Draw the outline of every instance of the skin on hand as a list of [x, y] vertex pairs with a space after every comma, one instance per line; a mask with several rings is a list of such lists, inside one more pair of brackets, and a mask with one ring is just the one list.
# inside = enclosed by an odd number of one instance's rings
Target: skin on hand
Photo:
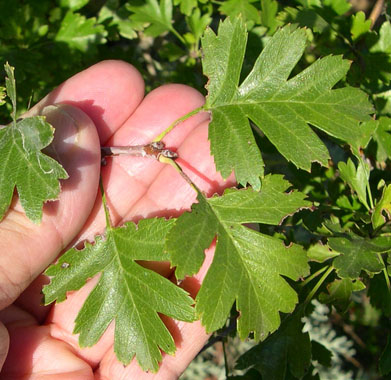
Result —
[[[33, 225], [24, 215], [19, 203], [15, 201], [0, 225], [0, 310], [0, 319], [8, 329], [10, 340], [9, 352], [1, 373], [0, 379], [112, 379], [153, 379], [168, 380], [178, 378], [205, 343], [208, 337], [199, 322], [185, 323], [163, 318], [173, 335], [178, 347], [175, 356], [164, 355], [158, 374], [144, 373], [134, 359], [126, 368], [118, 362], [113, 351], [113, 322], [97, 344], [90, 348], [81, 349], [77, 343], [77, 336], [72, 334], [74, 320], [84, 301], [97, 282], [97, 278], [91, 279], [80, 291], [70, 292], [65, 302], [47, 308], [40, 305], [42, 284], [48, 281], [41, 273], [66, 247], [93, 239], [95, 235], [104, 232], [105, 220], [98, 188], [100, 165], [100, 146], [147, 144], [175, 120], [203, 104], [204, 99], [195, 89], [182, 85], [167, 85], [154, 90], [144, 98], [144, 85], [140, 74], [129, 64], [118, 61], [104, 61], [70, 78], [29, 111], [29, 115], [43, 113], [56, 128], [56, 143], [50, 153], [58, 158], [71, 176], [63, 183], [59, 201], [47, 203], [44, 207], [44, 216], [41, 225]], [[102, 177], [113, 225], [120, 225], [126, 221], [158, 216], [177, 216], [189, 208], [196, 198], [195, 192], [173, 168], [150, 159], [123, 156], [107, 159], [107, 165], [102, 168]], [[190, 178], [209, 196], [226, 188], [235, 184], [232, 176], [225, 182], [216, 171], [207, 138], [208, 114], [200, 113], [190, 118], [170, 132], [163, 140], [168, 147], [178, 151], [178, 162]], [[206, 253], [206, 260], [198, 275], [183, 281], [181, 286], [195, 296], [213, 256], [213, 245]], [[173, 275], [168, 263], [144, 263], [149, 267], [168, 277]], [[0, 359], [7, 346], [6, 333], [0, 341]]]

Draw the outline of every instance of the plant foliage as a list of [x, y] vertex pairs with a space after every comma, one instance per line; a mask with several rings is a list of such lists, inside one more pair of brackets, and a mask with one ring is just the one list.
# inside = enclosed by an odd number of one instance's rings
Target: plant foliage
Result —
[[[58, 180], [67, 178], [63, 167], [41, 152], [53, 139], [53, 128], [41, 117], [17, 119], [27, 107], [29, 97], [35, 102], [67, 77], [104, 58], [123, 59], [134, 64], [146, 78], [147, 90], [168, 82], [182, 82], [205, 93], [207, 103], [197, 111], [209, 111], [211, 118], [208, 135], [217, 170], [226, 178], [234, 171], [239, 187], [208, 198], [197, 189], [197, 201], [190, 211], [174, 219], [149, 219], [112, 228], [108, 220], [106, 232], [80, 250], [71, 247], [47, 272], [52, 281], [44, 289], [45, 303], [64, 301], [68, 291], [80, 289], [91, 276], [101, 276], [76, 319], [75, 331], [82, 346], [94, 345], [112, 320], [115, 324], [115, 353], [125, 365], [135, 356], [143, 369], [156, 371], [163, 351], [174, 355], [175, 343], [157, 313], [188, 322], [199, 318], [214, 340], [226, 335], [227, 320], [234, 321], [238, 337], [255, 339], [254, 346], [234, 364], [226, 366], [228, 379], [321, 379], [331, 364], [330, 373], [343, 372], [341, 363], [355, 376], [377, 379], [390, 377], [389, 317], [391, 313], [390, 255], [391, 247], [391, 133], [391, 20], [389, 3], [378, 15], [369, 17], [372, 7], [360, 12], [346, 0], [298, 0], [291, 2], [268, 0], [213, 1], [209, 0], [108, 0], [97, 3], [84, 0], [28, 1], [0, 2], [0, 63], [15, 66], [19, 89], [16, 94], [13, 68], [5, 66], [7, 79], [0, 89], [0, 106], [8, 95], [10, 102], [0, 108], [1, 123], [10, 125], [0, 127], [0, 218], [4, 216], [15, 190], [28, 217], [39, 224], [44, 202], [57, 198], [60, 189]], [[347, 333], [355, 348], [336, 361], [310, 330], [304, 333], [302, 317], [314, 319], [317, 314], [310, 302], [315, 299], [329, 306], [330, 329], [345, 342]], [[204, 260], [204, 251], [214, 240], [216, 247], [214, 259], [195, 301], [176, 285], [136, 262], [169, 260], [179, 280], [197, 273]]]

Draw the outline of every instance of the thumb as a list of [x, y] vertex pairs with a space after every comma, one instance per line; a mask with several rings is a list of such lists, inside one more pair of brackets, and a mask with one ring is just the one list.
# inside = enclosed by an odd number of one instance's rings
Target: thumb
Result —
[[42, 113], [55, 128], [55, 133], [53, 142], [46, 152], [61, 163], [69, 174], [69, 178], [61, 182], [62, 189], [58, 200], [44, 204], [42, 222], [38, 225], [33, 224], [25, 215], [18, 201], [15, 201], [0, 224], [0, 310], [12, 303], [19, 295], [58, 255], [71, 241], [83, 226], [92, 209], [97, 193], [100, 169], [100, 145], [96, 129], [90, 118], [82, 111], [69, 105], [47, 106]]

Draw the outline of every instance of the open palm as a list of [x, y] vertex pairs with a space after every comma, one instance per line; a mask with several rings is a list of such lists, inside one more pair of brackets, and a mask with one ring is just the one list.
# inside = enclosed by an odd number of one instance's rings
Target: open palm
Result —
[[[208, 337], [199, 322], [187, 323], [164, 319], [178, 346], [175, 356], [164, 355], [158, 374], [143, 373], [134, 359], [126, 368], [117, 361], [113, 349], [113, 323], [94, 347], [81, 349], [77, 342], [77, 336], [72, 334], [74, 320], [84, 301], [98, 280], [94, 277], [80, 291], [69, 293], [66, 301], [51, 307], [41, 307], [41, 287], [49, 280], [40, 274], [69, 244], [77, 244], [105, 231], [105, 218], [98, 189], [100, 171], [108, 202], [112, 224], [117, 225], [129, 220], [137, 221], [143, 218], [157, 216], [177, 216], [190, 207], [196, 198], [195, 192], [173, 168], [148, 158], [134, 157], [109, 158], [101, 171], [100, 146], [125, 145], [137, 145], [149, 143], [175, 119], [202, 105], [203, 97], [193, 89], [182, 85], [167, 85], [154, 90], [144, 98], [144, 86], [141, 76], [131, 65], [117, 61], [104, 61], [72, 77], [37, 104], [28, 114], [43, 113], [56, 128], [56, 142], [50, 153], [58, 157], [71, 176], [63, 184], [59, 201], [45, 204], [43, 222], [36, 227], [25, 217], [17, 199], [0, 225], [0, 319], [7, 329], [0, 325], [0, 363], [8, 347], [8, 329], [10, 343], [8, 355], [0, 375], [0, 379], [139, 379], [177, 379], [204, 344]], [[194, 116], [169, 133], [163, 141], [178, 152], [178, 162], [196, 185], [209, 195], [235, 183], [232, 177], [225, 181], [216, 173], [207, 138], [208, 114], [202, 113]], [[185, 280], [181, 285], [195, 297], [213, 253], [212, 247], [200, 272], [193, 278]], [[144, 263], [166, 277], [174, 276], [168, 263]]]

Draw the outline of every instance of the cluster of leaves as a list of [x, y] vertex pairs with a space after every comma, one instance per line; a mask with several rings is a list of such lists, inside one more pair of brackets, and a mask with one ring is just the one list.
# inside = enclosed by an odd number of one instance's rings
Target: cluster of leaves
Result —
[[[177, 79], [200, 89], [208, 77], [206, 102], [202, 109], [210, 112], [209, 140], [217, 168], [225, 178], [233, 171], [242, 189], [229, 189], [221, 196], [207, 198], [197, 189], [198, 201], [189, 212], [176, 219], [149, 219], [115, 228], [108, 223], [105, 238], [99, 237], [81, 251], [70, 249], [47, 272], [53, 279], [44, 290], [46, 303], [65, 300], [67, 291], [79, 289], [92, 276], [102, 273], [98, 284], [87, 299], [76, 320], [75, 333], [80, 333], [80, 344], [86, 346], [96, 343], [110, 322], [115, 320], [115, 352], [125, 365], [135, 356], [144, 369], [157, 370], [161, 350], [174, 354], [174, 343], [158, 312], [186, 322], [199, 318], [209, 332], [223, 328], [232, 308], [240, 312], [236, 331], [242, 339], [250, 337], [259, 343], [238, 360], [237, 368], [248, 372], [230, 379], [318, 379], [312, 364], [330, 365], [329, 351], [303, 331], [302, 317], [312, 313], [310, 301], [315, 298], [331, 307], [331, 318], [337, 315], [352, 336], [362, 335], [367, 347], [359, 346], [356, 360], [369, 376], [388, 376], [391, 372], [391, 345], [384, 338], [389, 330], [387, 319], [391, 314], [391, 228], [391, 179], [388, 171], [391, 155], [391, 23], [386, 12], [373, 25], [363, 12], [353, 12], [347, 0], [298, 0], [287, 5], [273, 0], [230, 0], [226, 1], [184, 0], [107, 1], [98, 8], [84, 0], [60, 0], [56, 6], [46, 0], [38, 7], [26, 0], [23, 7], [0, 5], [1, 21], [0, 60], [8, 60], [17, 67], [23, 86], [20, 97], [26, 99], [34, 88], [38, 97], [59, 80], [57, 71], [66, 76], [101, 58], [120, 58], [139, 63], [142, 71], [156, 84]], [[16, 122], [16, 95], [12, 69], [8, 68], [7, 93], [10, 98], [13, 122], [0, 131], [0, 158], [23, 165], [24, 159], [35, 163], [26, 178], [39, 172], [43, 182], [21, 182], [20, 176], [7, 182], [9, 167], [0, 169], [0, 215], [4, 214], [15, 186], [28, 216], [39, 223], [42, 202], [58, 195], [58, 178], [65, 178], [65, 172], [53, 162], [49, 169], [43, 164], [47, 158], [40, 151], [52, 138], [51, 128], [41, 119]], [[217, 238], [214, 259], [195, 301], [172, 283], [138, 264], [138, 260], [170, 260], [179, 279], [195, 274], [203, 263], [205, 249]], [[45, 187], [45, 174], [55, 171], [57, 176], [49, 176], [51, 193], [37, 199], [33, 190]], [[369, 324], [366, 315], [374, 308], [380, 311]], [[66, 60], [57, 60], [60, 49], [69, 53]], [[247, 228], [246, 223], [257, 223], [258, 230]], [[0, 105], [4, 93], [0, 87]], [[45, 65], [33, 64], [45, 60]]]

